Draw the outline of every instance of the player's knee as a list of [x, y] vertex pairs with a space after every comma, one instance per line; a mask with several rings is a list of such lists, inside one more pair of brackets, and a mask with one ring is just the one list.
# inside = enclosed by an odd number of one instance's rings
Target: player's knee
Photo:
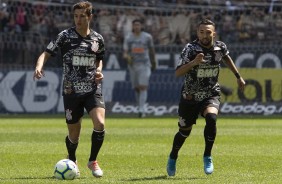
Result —
[[208, 126], [216, 126], [217, 116], [216, 114], [212, 113], [207, 113], [205, 117], [207, 127]]
[[105, 125], [103, 120], [102, 119], [97, 121], [92, 125], [94, 125], [94, 129], [98, 131], [103, 131], [105, 129]]
[[190, 134], [192, 129], [192, 125], [191, 127], [185, 128], [181, 128], [179, 129], [179, 133], [184, 137], [188, 137]]

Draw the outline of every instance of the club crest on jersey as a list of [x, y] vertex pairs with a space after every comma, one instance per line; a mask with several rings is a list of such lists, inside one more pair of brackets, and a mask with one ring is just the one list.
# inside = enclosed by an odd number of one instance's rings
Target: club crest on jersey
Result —
[[93, 41], [91, 48], [91, 49], [93, 52], [97, 52], [99, 48], [99, 43], [97, 41]]

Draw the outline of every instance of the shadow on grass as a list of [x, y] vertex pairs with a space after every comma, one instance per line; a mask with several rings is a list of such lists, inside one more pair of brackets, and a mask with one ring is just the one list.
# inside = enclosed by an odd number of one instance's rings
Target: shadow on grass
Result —
[[167, 175], [163, 175], [163, 176], [150, 177], [138, 178], [133, 178], [126, 180], [122, 180], [125, 181], [133, 181], [131, 182], [138, 181], [146, 181], [161, 180], [203, 180], [208, 178], [204, 177], [191, 177], [186, 178], [180, 177], [182, 178], [174, 177], [168, 177]]
[[24, 180], [39, 179], [56, 179], [53, 177], [17, 177], [13, 178], [0, 178], [0, 181], [15, 180]]
[[[1, 181], [16, 180], [34, 180], [38, 179], [42, 180], [46, 179], [44, 180], [57, 180], [54, 176], [50, 176], [48, 177], [22, 177], [8, 178], [0, 178], [0, 184], [1, 182]], [[80, 178], [76, 178], [79, 179], [85, 179], [85, 177], [78, 177]]]

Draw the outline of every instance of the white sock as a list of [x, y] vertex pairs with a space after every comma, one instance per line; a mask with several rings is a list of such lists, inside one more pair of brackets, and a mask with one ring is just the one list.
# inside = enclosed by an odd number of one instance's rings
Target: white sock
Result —
[[145, 106], [145, 104], [147, 100], [147, 90], [142, 90], [141, 92], [140, 90], [139, 99], [139, 112], [141, 112], [141, 113], [145, 112], [145, 108], [144, 110]]

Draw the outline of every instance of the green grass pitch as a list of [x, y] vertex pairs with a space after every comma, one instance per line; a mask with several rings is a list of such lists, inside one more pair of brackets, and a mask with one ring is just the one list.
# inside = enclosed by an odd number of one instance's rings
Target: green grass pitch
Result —
[[204, 174], [203, 169], [202, 157], [204, 146], [203, 131], [204, 123], [203, 119], [199, 119], [192, 132], [180, 151], [177, 167], [176, 177], [166, 177], [166, 163], [174, 135], [178, 129], [176, 117], [139, 119], [135, 118], [106, 118], [106, 137], [98, 158], [101, 167], [104, 171], [104, 176], [98, 179], [93, 177], [86, 166], [90, 150], [90, 139], [92, 131], [92, 124], [89, 118], [85, 117], [83, 121], [80, 142], [77, 152], [77, 156], [81, 177], [71, 181], [60, 181], [53, 178], [53, 169], [56, 162], [66, 157], [66, 150], [64, 141], [67, 131], [63, 116], [35, 117], [13, 117], [0, 116], [0, 183], [32, 183], [36, 184], [55, 183], [136, 183], [140, 184], [155, 183], [167, 184], [172, 183], [247, 183], [282, 183], [282, 121], [278, 118], [218, 118], [218, 133], [213, 152], [215, 170], [213, 174], [208, 176]]

